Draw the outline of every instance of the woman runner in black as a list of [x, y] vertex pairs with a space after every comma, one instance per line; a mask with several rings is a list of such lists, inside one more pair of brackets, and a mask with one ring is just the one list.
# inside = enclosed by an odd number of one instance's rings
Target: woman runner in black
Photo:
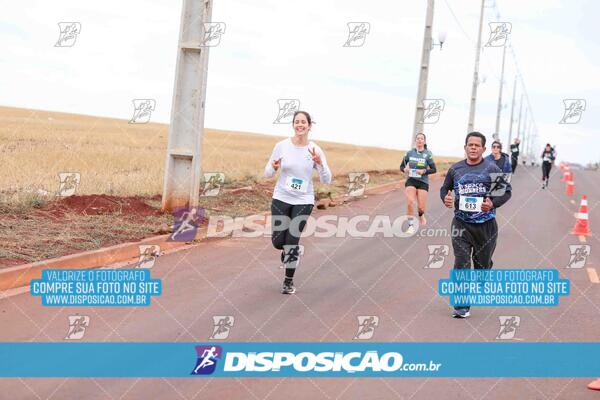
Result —
[[555, 159], [555, 154], [554, 150], [548, 142], [545, 147], [545, 148], [541, 155], [542, 161], [542, 175], [543, 173], [542, 182], [542, 189], [548, 188], [549, 175], [553, 164]]
[[293, 294], [296, 290], [293, 283], [294, 274], [299, 260], [300, 252], [299, 239], [314, 206], [314, 192], [312, 178], [315, 169], [318, 173], [321, 183], [330, 184], [332, 176], [323, 151], [318, 145], [308, 139], [308, 135], [312, 125], [311, 117], [307, 112], [299, 111], [294, 113], [293, 122], [294, 135], [276, 144], [270, 158], [265, 167], [265, 177], [271, 177], [280, 172], [273, 194], [271, 209], [272, 221], [272, 243], [275, 248], [281, 251], [281, 261], [285, 267], [285, 276], [282, 290], [282, 294]]

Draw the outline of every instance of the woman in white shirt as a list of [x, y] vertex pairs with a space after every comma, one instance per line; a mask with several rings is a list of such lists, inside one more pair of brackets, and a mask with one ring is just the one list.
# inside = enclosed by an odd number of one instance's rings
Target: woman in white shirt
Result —
[[308, 140], [308, 134], [312, 126], [311, 116], [306, 111], [296, 111], [294, 115], [293, 122], [294, 136], [277, 143], [265, 168], [265, 177], [273, 177], [278, 170], [280, 173], [273, 194], [271, 209], [272, 219], [272, 242], [275, 249], [282, 250], [281, 260], [285, 267], [285, 276], [282, 290], [283, 294], [295, 294], [293, 279], [300, 251], [299, 244], [300, 237], [314, 206], [314, 192], [312, 178], [313, 170], [317, 170], [321, 183], [330, 184], [332, 175], [326, 161], [325, 155], [321, 148], [313, 142]]

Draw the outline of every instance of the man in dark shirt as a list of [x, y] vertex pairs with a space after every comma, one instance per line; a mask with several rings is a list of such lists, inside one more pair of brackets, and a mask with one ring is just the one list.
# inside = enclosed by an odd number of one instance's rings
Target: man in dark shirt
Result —
[[[459, 232], [452, 236], [452, 244], [455, 258], [454, 269], [471, 269], [471, 259], [475, 269], [489, 269], [493, 266], [492, 258], [496, 245], [498, 230], [495, 218], [497, 209], [510, 199], [512, 189], [509, 183], [504, 182], [503, 190], [495, 190], [494, 186], [498, 177], [502, 177], [502, 170], [494, 163], [483, 159], [482, 155], [485, 151], [486, 137], [478, 132], [472, 132], [467, 135], [464, 148], [467, 158], [451, 166], [440, 190], [440, 197], [447, 208], [454, 208], [454, 218], [452, 222], [452, 232]], [[470, 314], [470, 305], [454, 306], [453, 318], [467, 318]]]

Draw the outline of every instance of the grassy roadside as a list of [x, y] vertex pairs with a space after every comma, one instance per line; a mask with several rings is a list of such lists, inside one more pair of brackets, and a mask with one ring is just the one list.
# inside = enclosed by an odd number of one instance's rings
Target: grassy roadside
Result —
[[[160, 195], [151, 196], [123, 197], [102, 195], [96, 196], [76, 196], [60, 200], [47, 200], [47, 196], [41, 196], [35, 193], [30, 193], [21, 198], [19, 203], [0, 204], [0, 242], [4, 243], [0, 251], [0, 268], [29, 263], [128, 242], [135, 242], [147, 237], [169, 233], [173, 224], [173, 215], [160, 213]], [[250, 215], [269, 210], [274, 183], [274, 179], [259, 182], [249, 181], [236, 181], [225, 185], [217, 197], [201, 197], [200, 205], [205, 211], [205, 216], [218, 215], [225, 215], [233, 217]], [[316, 184], [316, 190], [331, 192], [333, 197], [342, 197], [348, 190], [348, 177], [343, 175], [335, 175], [331, 185]], [[386, 171], [369, 171], [369, 187], [400, 180], [405, 177], [397, 170]], [[448, 163], [442, 163], [439, 168], [440, 174], [448, 168]], [[74, 200], [87, 199], [88, 203], [79, 203]], [[67, 200], [80, 206], [65, 204]], [[111, 207], [102, 207], [109, 200]], [[130, 205], [135, 199], [135, 207]]]
[[[162, 123], [130, 124], [127, 120], [6, 107], [0, 107], [0, 154], [4, 155], [0, 186], [0, 268], [48, 259], [168, 233], [173, 222], [173, 216], [160, 213], [160, 195], [163, 183], [165, 150], [167, 145], [168, 126]], [[262, 172], [273, 147], [283, 137], [210, 129], [206, 129], [203, 141], [202, 171], [225, 173], [225, 184], [217, 197], [201, 197], [200, 204], [208, 215], [245, 216], [269, 210], [275, 179], [263, 179]], [[397, 168], [405, 151], [328, 142], [312, 137], [325, 150], [329, 166], [335, 174], [331, 185], [315, 184], [316, 189], [330, 192], [334, 196], [341, 196], [348, 191], [348, 172], [368, 172], [370, 177], [369, 187], [404, 178]], [[55, 197], [60, 185], [58, 174], [62, 172], [77, 172], [81, 177], [74, 196], [61, 199]], [[436, 157], [439, 171], [443, 170], [454, 158]], [[289, 126], [282, 126], [282, 134], [289, 134]]]

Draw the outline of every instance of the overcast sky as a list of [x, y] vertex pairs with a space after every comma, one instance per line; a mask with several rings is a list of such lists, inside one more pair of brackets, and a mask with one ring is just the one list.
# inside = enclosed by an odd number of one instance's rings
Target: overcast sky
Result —
[[[213, 21], [227, 24], [219, 45], [210, 49], [205, 123], [207, 127], [283, 135], [291, 135], [291, 126], [272, 124], [278, 114], [277, 99], [299, 99], [301, 108], [310, 112], [317, 123], [312, 132], [313, 139], [404, 149], [408, 147], [412, 131], [426, 7], [426, 1], [391, 0], [365, 1], [214, 0]], [[173, 0], [84, 2], [63, 0], [18, 2], [1, 0], [0, 41], [3, 50], [0, 54], [0, 105], [32, 108], [130, 119], [133, 114], [132, 99], [156, 99], [152, 121], [169, 123], [182, 2]], [[486, 0], [483, 41], [490, 38], [489, 22], [499, 21], [512, 23], [511, 39], [529, 96], [539, 136], [534, 153], [540, 153], [542, 143], [555, 143], [560, 158], [575, 162], [600, 161], [599, 115], [600, 93], [600, 53], [599, 2], [590, 0], [498, 0], [499, 20], [492, 0]], [[433, 38], [443, 29], [448, 35], [442, 50], [433, 49], [427, 97], [445, 99], [445, 107], [437, 123], [425, 125], [429, 147], [435, 154], [461, 156], [467, 125], [480, 2], [475, 0], [436, 0]], [[502, 48], [486, 47], [482, 53], [480, 73], [485, 80], [479, 87], [475, 128], [491, 138], [495, 124]], [[500, 139], [507, 141], [515, 63], [507, 54]], [[585, 99], [586, 107], [578, 124], [559, 124], [564, 112], [563, 99]], [[81, 31], [72, 47], [54, 47], [59, 37], [58, 22], [80, 22]], [[342, 47], [348, 38], [348, 22], [368, 22], [371, 27], [362, 47]]]

